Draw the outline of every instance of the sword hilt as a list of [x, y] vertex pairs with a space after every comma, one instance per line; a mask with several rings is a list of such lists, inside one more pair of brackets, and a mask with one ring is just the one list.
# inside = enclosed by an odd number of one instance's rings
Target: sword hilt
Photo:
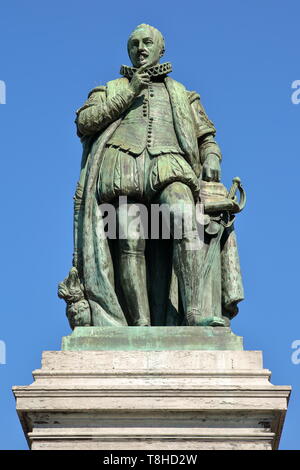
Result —
[[[246, 194], [243, 187], [241, 183], [241, 179], [238, 177], [236, 177], [232, 179], [233, 183], [228, 193], [227, 198], [233, 200], [237, 203], [239, 208], [239, 212], [243, 209], [246, 203]], [[240, 194], [240, 200], [238, 204], [237, 201], [235, 197], [235, 194], [238, 189]]]
[[241, 179], [238, 177], [236, 177], [232, 179], [233, 183], [228, 193], [227, 197], [230, 199], [234, 199], [235, 195], [236, 192], [239, 187], [240, 189], [241, 183]]

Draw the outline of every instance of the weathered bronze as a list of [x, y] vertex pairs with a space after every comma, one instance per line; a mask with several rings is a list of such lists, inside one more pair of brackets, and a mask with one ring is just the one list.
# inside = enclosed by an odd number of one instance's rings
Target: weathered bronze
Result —
[[[74, 221], [74, 251], [73, 266], [68, 276], [59, 286], [59, 296], [67, 301], [67, 314], [71, 327], [80, 326], [229, 326], [229, 321], [238, 311], [237, 303], [244, 298], [235, 234], [233, 226], [234, 214], [242, 209], [245, 203], [245, 194], [237, 177], [228, 193], [220, 181], [221, 152], [214, 138], [216, 132], [213, 123], [209, 120], [196, 92], [187, 91], [183, 85], [170, 77], [171, 63], [158, 63], [164, 53], [164, 38], [158, 30], [144, 23], [135, 29], [128, 39], [128, 51], [133, 67], [121, 66], [121, 77], [95, 88], [89, 93], [87, 101], [77, 112], [76, 124], [83, 146], [81, 172], [75, 196]], [[153, 207], [162, 208], [162, 221], [169, 219], [170, 238], [163, 237], [161, 226], [159, 237], [147, 236], [142, 211], [146, 209], [150, 227], [154, 229]], [[116, 236], [107, 236], [107, 210], [115, 209]], [[240, 203], [234, 195], [238, 188], [241, 194]]]

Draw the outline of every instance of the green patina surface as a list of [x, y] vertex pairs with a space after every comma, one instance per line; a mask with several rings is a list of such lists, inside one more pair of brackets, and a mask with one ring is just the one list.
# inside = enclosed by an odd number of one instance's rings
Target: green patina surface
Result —
[[109, 350], [122, 351], [129, 351], [136, 350], [147, 351], [156, 350], [156, 351], [165, 350], [243, 350], [243, 338], [232, 333], [231, 328], [223, 327], [179, 327], [175, 327], [76, 327], [71, 335], [62, 338], [62, 350], [69, 351], [77, 351], [90, 350], [105, 351]]

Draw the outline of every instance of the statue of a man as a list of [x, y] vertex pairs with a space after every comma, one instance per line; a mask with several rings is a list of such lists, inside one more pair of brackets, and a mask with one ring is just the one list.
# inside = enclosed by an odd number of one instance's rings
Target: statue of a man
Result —
[[[204, 111], [198, 93], [187, 91], [183, 85], [169, 77], [171, 63], [159, 63], [165, 49], [164, 38], [158, 30], [143, 23], [133, 31], [128, 40], [128, 52], [133, 67], [121, 66], [122, 76], [90, 91], [87, 102], [77, 111], [76, 125], [83, 144], [81, 174], [75, 197], [74, 239], [75, 247], [73, 266], [68, 278], [60, 285], [59, 295], [67, 301], [67, 312], [72, 327], [79, 325], [111, 326], [192, 325], [224, 326], [237, 311], [237, 304], [243, 297], [238, 258], [232, 222], [225, 226], [219, 210], [206, 219], [203, 244], [194, 245], [197, 228], [196, 204], [199, 199], [200, 186], [219, 188], [221, 152], [214, 138], [216, 130]], [[143, 232], [131, 234], [130, 223], [136, 216], [141, 202], [148, 208], [155, 204], [169, 208], [171, 240], [147, 240]], [[102, 208], [104, 203], [114, 205], [118, 230], [117, 240], [105, 238], [104, 216]], [[189, 207], [189, 224], [184, 222], [185, 207]], [[174, 237], [177, 229], [182, 232], [180, 238]], [[119, 203], [126, 196], [126, 204]]]

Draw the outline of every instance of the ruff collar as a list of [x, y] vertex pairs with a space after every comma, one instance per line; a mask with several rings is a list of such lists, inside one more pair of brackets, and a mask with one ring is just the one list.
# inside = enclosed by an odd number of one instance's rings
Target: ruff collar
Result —
[[[155, 65], [145, 70], [150, 76], [151, 77], [165, 76], [166, 75], [172, 71], [172, 66], [170, 62], [166, 62], [164, 63]], [[131, 79], [133, 75], [138, 69], [130, 66], [122, 65], [120, 70], [120, 74], [129, 79]]]

